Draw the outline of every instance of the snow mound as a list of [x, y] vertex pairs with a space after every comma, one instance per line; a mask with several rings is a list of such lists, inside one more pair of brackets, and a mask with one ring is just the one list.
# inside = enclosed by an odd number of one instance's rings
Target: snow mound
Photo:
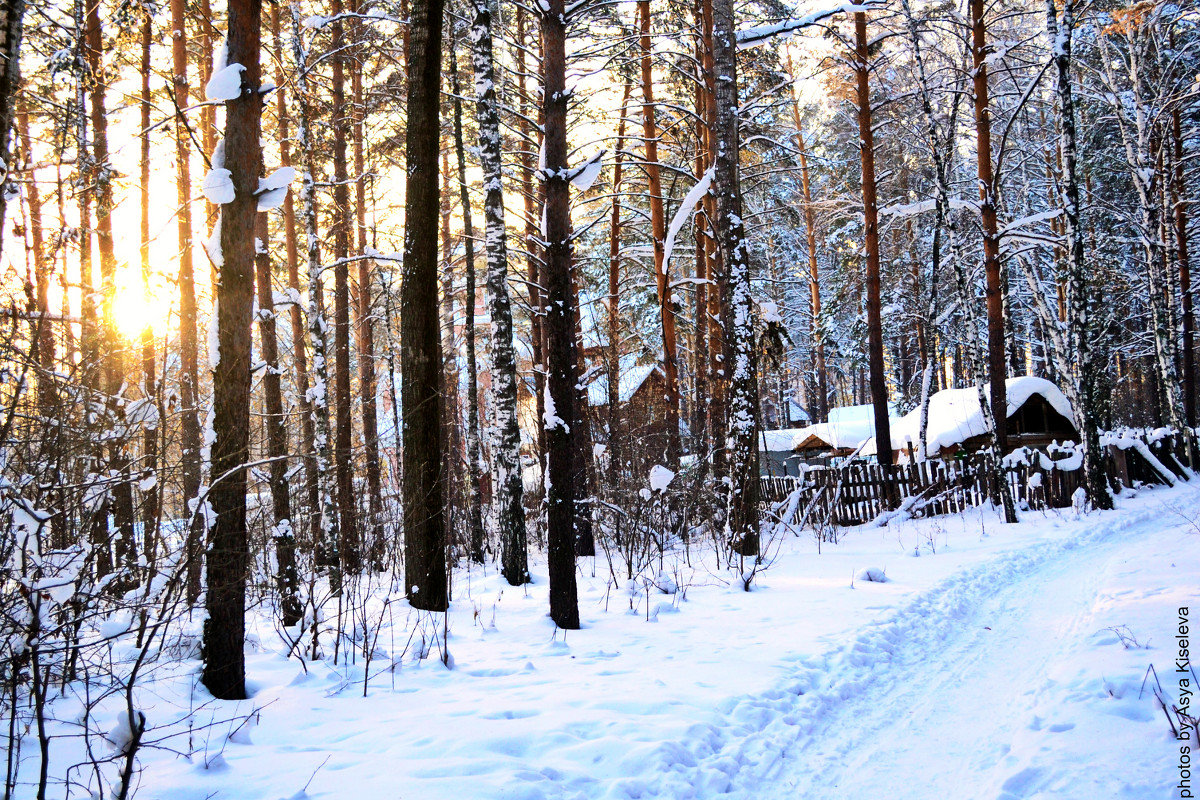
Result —
[[856, 575], [856, 580], [860, 581], [880, 583], [885, 583], [889, 580], [886, 575], [886, 571], [882, 568], [878, 567], [868, 567], [859, 571]]

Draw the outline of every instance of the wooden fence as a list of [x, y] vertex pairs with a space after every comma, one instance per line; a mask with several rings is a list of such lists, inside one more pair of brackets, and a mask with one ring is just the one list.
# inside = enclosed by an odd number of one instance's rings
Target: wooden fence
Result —
[[[858, 462], [836, 467], [809, 469], [803, 477], [761, 476], [760, 484], [761, 499], [779, 507], [781, 513], [794, 506], [789, 522], [798, 522], [808, 510], [810, 524], [859, 525], [876, 518], [889, 508], [886, 495], [888, 480], [881, 464]], [[909, 499], [907, 512], [917, 517], [955, 513], [987, 502], [995, 467], [994, 456], [978, 453], [949, 461], [933, 460], [890, 467], [890, 481], [900, 503]], [[1026, 463], [1007, 463], [1003, 469], [1003, 483], [1020, 508], [1036, 509], [1071, 507], [1075, 493], [1084, 483], [1083, 469], [1072, 461], [1072, 451], [1060, 451], [1039, 456], [1035, 451]], [[1137, 483], [1166, 483], [1175, 476], [1185, 476], [1182, 462], [1169, 438], [1142, 442], [1159, 462], [1156, 466], [1136, 448], [1106, 447], [1110, 478], [1128, 487]], [[798, 502], [788, 503], [795, 491], [799, 490]], [[1172, 475], [1163, 475], [1159, 467], [1165, 467]]]

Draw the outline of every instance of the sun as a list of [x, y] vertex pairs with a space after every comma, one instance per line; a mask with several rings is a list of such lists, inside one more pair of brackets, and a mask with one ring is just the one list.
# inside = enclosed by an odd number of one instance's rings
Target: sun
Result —
[[115, 324], [122, 336], [131, 341], [138, 339], [148, 326], [156, 335], [165, 332], [171, 310], [171, 299], [163, 287], [157, 287], [152, 283], [150, 287], [145, 287], [138, 271], [130, 268], [118, 270], [113, 310]]

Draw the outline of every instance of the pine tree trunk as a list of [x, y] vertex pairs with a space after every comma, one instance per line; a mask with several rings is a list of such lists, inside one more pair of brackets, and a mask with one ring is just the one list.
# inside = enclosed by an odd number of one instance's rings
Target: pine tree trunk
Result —
[[865, 230], [867, 309], [870, 383], [878, 461], [882, 469], [887, 508], [895, 508], [899, 501], [897, 489], [890, 479], [894, 460], [890, 428], [888, 393], [885, 373], [880, 290], [880, 252], [874, 144], [869, 81], [870, 66], [866, 30], [866, 13], [856, 11], [854, 18], [856, 41], [856, 72], [862, 184]]
[[457, 241], [451, 230], [452, 203], [449, 149], [441, 149], [441, 195], [439, 199], [441, 217], [440, 308], [440, 337], [443, 356], [442, 373], [442, 456], [448, 556], [456, 562], [459, 524], [467, 490], [460, 474], [460, 459], [462, 452], [460, 407], [459, 402], [460, 374], [458, 358], [458, 340], [455, 319], [454, 258]]
[[500, 122], [496, 91], [491, 9], [488, 0], [475, 0], [471, 36], [476, 94], [476, 116], [479, 132], [478, 146], [483, 175], [487, 296], [492, 328], [490, 375], [492, 384], [492, 406], [495, 417], [492, 429], [492, 475], [494, 512], [500, 543], [502, 573], [511, 586], [529, 583], [527, 532], [523, 503], [523, 485], [521, 476], [516, 357], [513, 339], [513, 322], [508, 285], [508, 257], [505, 220]]
[[340, 538], [339, 549], [343, 572], [353, 574], [361, 571], [361, 554], [354, 493], [350, 383], [350, 342], [349, 255], [352, 213], [350, 205], [345, 116], [346, 110], [345, 77], [346, 46], [343, 23], [339, 16], [343, 13], [343, 0], [332, 0], [331, 11], [334, 20], [331, 25], [332, 77], [332, 110], [334, 185], [333, 233], [334, 245], [334, 288], [335, 412], [336, 420], [334, 453]]
[[628, 106], [632, 91], [632, 80], [627, 76], [623, 93], [612, 182], [611, 216], [609, 236], [609, 254], [607, 316], [609, 346], [606, 371], [609, 479], [611, 485], [618, 486], [622, 472], [624, 434], [621, 430], [621, 416], [619, 387], [621, 342], [619, 315], [620, 300], [621, 236], [621, 197], [623, 174], [623, 162], [628, 116]]
[[[544, 288], [541, 282], [541, 269], [542, 255], [539, 244], [541, 236], [538, 224], [539, 189], [534, 188], [534, 153], [539, 152], [542, 141], [543, 108], [532, 101], [527, 90], [525, 8], [519, 4], [516, 10], [516, 30], [513, 56], [516, 68], [517, 92], [520, 111], [517, 122], [521, 140], [521, 150], [519, 156], [525, 228], [522, 240], [526, 253], [526, 266], [528, 298], [530, 310], [530, 333], [536, 416], [539, 421], [544, 418], [545, 401], [546, 362], [544, 348]], [[541, 470], [545, 470], [546, 437], [544, 427], [539, 422], [536, 426], [535, 451]], [[538, 113], [538, 125], [536, 129], [530, 122], [530, 115]], [[540, 58], [540, 46], [534, 49]]]
[[828, 380], [826, 371], [824, 337], [820, 322], [821, 309], [820, 276], [817, 254], [816, 227], [816, 217], [812, 199], [810, 173], [807, 150], [798, 101], [793, 89], [792, 105], [794, 122], [796, 126], [796, 142], [800, 161], [808, 262], [809, 291], [814, 381], [816, 389], [815, 403], [811, 409], [814, 421], [824, 422], [828, 415]]
[[[0, 163], [11, 164], [9, 133], [14, 118], [16, 89], [20, 84], [20, 56], [23, 33], [23, 21], [26, 5], [25, 0], [3, 0], [0, 4]], [[0, 253], [2, 249], [8, 200], [5, 192], [0, 192]]]
[[207, 618], [204, 629], [202, 681], [215, 698], [240, 700], [246, 697], [244, 653], [245, 610], [248, 551], [246, 508], [246, 464], [249, 458], [249, 417], [251, 378], [251, 321], [254, 297], [255, 221], [261, 156], [259, 139], [261, 100], [258, 94], [261, 0], [230, 0], [229, 11], [228, 64], [243, 64], [241, 97], [226, 103], [225, 166], [230, 171], [235, 191], [234, 200], [221, 209], [221, 261], [216, 314], [218, 359], [213, 368], [214, 403], [210, 498], [216, 516], [208, 553]]
[[545, 292], [544, 328], [547, 348], [547, 375], [543, 422], [547, 451], [548, 565], [550, 585], [550, 614], [555, 623], [563, 629], [579, 629], [574, 547], [576, 520], [576, 489], [573, 479], [574, 442], [570, 422], [575, 419], [577, 357], [574, 330], [574, 306], [571, 284], [572, 252], [567, 140], [566, 45], [565, 0], [549, 0], [549, 7], [541, 15], [543, 49], [545, 168], [541, 173], [545, 194], [544, 210], [546, 251], [543, 285]]
[[191, 142], [183, 110], [189, 106], [189, 95], [185, 0], [171, 0], [171, 10], [174, 104], [176, 108], [175, 133], [177, 174], [176, 179], [178, 205], [177, 228], [179, 255], [178, 289], [180, 296], [180, 423], [183, 499], [189, 518], [186, 543], [187, 595], [189, 604], [196, 603], [200, 593], [205, 525], [198, 508], [201, 479], [201, 431], [198, 412], [199, 373], [198, 369], [197, 308], [194, 274], [190, 163]]
[[[715, 194], [710, 192], [703, 201], [710, 234], [705, 240], [707, 269], [707, 342], [710, 360], [708, 365], [709, 379], [708, 434], [712, 449], [702, 455], [706, 462], [711, 458], [713, 476], [719, 480], [726, 474], [726, 399], [728, 392], [728, 376], [725, 369], [726, 347], [724, 310], [727, 304], [726, 267], [723, 261], [723, 250], [718, 240], [717, 205]], [[718, 147], [716, 86], [718, 82], [714, 56], [714, 17], [712, 0], [700, 0], [702, 16], [702, 64], [706, 97], [705, 122], [707, 161], [708, 165], [716, 165]]]
[[[92, 191], [77, 191], [79, 226], [80, 345], [80, 371], [87, 403], [84, 410], [84, 424], [92, 440], [88, 443], [85, 469], [81, 470], [82, 475], [95, 475], [103, 468], [104, 458], [95, 408], [99, 402], [99, 345], [92, 247]], [[93, 154], [88, 147], [88, 123], [86, 87], [87, 61], [87, 32], [85, 0], [74, 0], [73, 19], [75, 31], [76, 67], [74, 136], [76, 148], [76, 181], [81, 185], [89, 185], [93, 179]], [[108, 500], [104, 497], [92, 511], [89, 526], [89, 541], [92, 551], [94, 577], [99, 580], [112, 573], [112, 555], [108, 524]]]
[[401, 292], [401, 366], [402, 380], [405, 585], [410, 603], [416, 608], [441, 612], [447, 608], [446, 532], [444, 522], [440, 395], [442, 355], [438, 332], [438, 264], [437, 237], [430, 235], [438, 226], [439, 197], [438, 176], [440, 82], [443, 0], [414, 0], [411, 16], [410, 60], [407, 65], [409, 91], [407, 105], [405, 240]]
[[[386, 543], [383, 522], [382, 482], [379, 451], [376, 396], [377, 390], [371, 280], [372, 262], [363, 257], [358, 262], [356, 309], [356, 323], [362, 428], [368, 495], [368, 519], [361, 532], [367, 538], [366, 549], [372, 568], [382, 570]], [[368, 246], [366, 215], [366, 176], [364, 126], [365, 113], [362, 78], [365, 49], [362, 44], [362, 25], [356, 20], [351, 27], [355, 36], [354, 59], [352, 63], [352, 90], [353, 150], [355, 181], [355, 203], [359, 254], [365, 256]], [[350, 8], [357, 13], [360, 6], [359, 0], [351, 0]]]
[[[703, 472], [707, 467], [706, 455], [709, 451], [707, 416], [709, 397], [709, 351], [707, 313], [709, 285], [709, 275], [707, 253], [707, 217], [703, 201], [697, 208], [693, 217], [694, 231], [694, 274], [692, 360], [693, 391], [691, 413], [691, 431], [692, 453], [698, 455], [697, 466]], [[703, 68], [705, 44], [702, 31], [703, 15], [701, 3], [697, 0], [693, 12], [697, 30], [695, 34], [695, 68], [693, 98], [695, 116], [693, 126], [696, 144], [693, 162], [693, 174], [696, 181], [700, 181], [709, 168], [706, 143], [708, 134], [706, 112], [708, 96]], [[624, 119], [628, 98], [622, 102], [622, 119]]]
[[725, 364], [728, 370], [729, 399], [725, 432], [725, 448], [728, 468], [725, 534], [730, 547], [741, 556], [759, 555], [759, 490], [757, 452], [758, 385], [750, 268], [743, 222], [738, 158], [740, 151], [736, 57], [736, 19], [732, 0], [713, 0], [713, 48], [716, 83], [716, 155], [714, 173], [717, 238], [725, 270], [727, 290], [724, 304]]
[[[147, 322], [141, 334], [141, 361], [144, 401], [154, 407], [154, 413], [146, 412], [142, 445], [143, 452], [142, 479], [152, 481], [143, 492], [141, 513], [144, 563], [149, 575], [153, 576], [156, 565], [160, 503], [158, 479], [159, 395], [157, 381], [153, 327]], [[141, 82], [140, 105], [142, 130], [140, 160], [141, 201], [140, 250], [143, 290], [148, 297], [151, 291], [150, 232], [150, 138], [151, 98], [150, 83], [153, 28], [151, 16], [147, 13], [141, 27]]]
[[995, 186], [991, 150], [991, 135], [984, 0], [970, 0], [972, 31], [973, 80], [977, 154], [977, 172], [980, 196], [980, 215], [985, 260], [989, 389], [996, 470], [992, 490], [993, 498], [1002, 502], [1006, 522], [1013, 523], [1017, 521], [1011, 493], [1003, 482], [1004, 475], [999, 466], [1001, 458], [1008, 452], [1007, 437], [1007, 404], [1005, 321]]
[[[38, 413], [44, 421], [41, 431], [46, 441], [44, 474], [49, 478], [64, 476], [61, 461], [62, 426], [50, 421], [59, 420], [60, 400], [56, 379], [56, 351], [54, 330], [50, 320], [49, 289], [54, 268], [51, 260], [46, 257], [41, 197], [36, 179], [30, 180], [26, 188], [29, 211], [30, 244], [33, 256], [36, 293], [35, 307], [36, 317], [32, 338], [35, 349], [36, 378]], [[23, 158], [31, 176], [34, 161], [27, 103], [22, 103], [17, 114], [17, 129]], [[67, 534], [68, 527], [62, 515], [56, 515], [50, 520], [51, 532], [50, 547], [63, 550], [71, 544]], [[59, 504], [60, 493], [53, 480], [47, 480], [42, 496], [42, 507], [55, 509]]]
[[269, 466], [269, 482], [274, 520], [273, 539], [276, 551], [276, 586], [284, 628], [295, 625], [301, 617], [288, 472], [286, 415], [283, 403], [278, 349], [267, 214], [261, 211], [257, 215], [257, 238], [260, 244], [256, 249], [255, 260], [257, 286], [260, 353], [264, 365], [263, 384], [267, 453], [271, 462]]
[[96, 206], [96, 236], [101, 272], [103, 389], [105, 395], [106, 423], [111, 429], [105, 433], [109, 447], [107, 468], [110, 474], [119, 476], [111, 489], [111, 513], [116, 530], [114, 555], [118, 566], [124, 573], [117, 587], [128, 588], [137, 564], [137, 549], [134, 539], [133, 492], [123, 430], [125, 425], [123, 400], [120, 396], [124, 379], [123, 349], [115, 318], [117, 258], [115, 254], [111, 213], [113, 207], [112, 166], [109, 162], [107, 92], [107, 77], [103, 63], [103, 35], [99, 13], [99, 2], [87, 4], [86, 31], [86, 54], [92, 85], [90, 108], [94, 150], [93, 175]]
[[679, 428], [680, 395], [678, 381], [677, 352], [672, 292], [669, 279], [669, 265], [664, 260], [665, 253], [666, 225], [662, 185], [658, 157], [658, 134], [655, 117], [649, 0], [638, 0], [637, 6], [640, 28], [639, 44], [642, 97], [642, 109], [644, 169], [647, 175], [656, 283], [663, 343], [663, 368], [666, 386], [666, 417], [667, 437], [665, 455], [668, 465], [677, 472], [680, 453]]
[[[284, 200], [283, 208], [285, 241], [287, 260], [293, 366], [300, 426], [299, 453], [302, 457], [304, 481], [304, 495], [307, 502], [306, 529], [309, 541], [317, 539], [316, 526], [312, 524], [313, 516], [320, 507], [319, 485], [315, 457], [314, 417], [309, 398], [309, 372], [306, 345], [307, 338], [301, 301], [299, 271], [299, 255], [297, 242], [294, 195], [289, 191]], [[292, 166], [290, 118], [283, 88], [278, 88], [275, 92], [281, 167]], [[285, 48], [282, 36], [279, 3], [271, 3], [271, 29], [276, 48], [275, 84], [279, 87], [286, 85], [283, 67]], [[293, 518], [293, 535], [296, 530]]]

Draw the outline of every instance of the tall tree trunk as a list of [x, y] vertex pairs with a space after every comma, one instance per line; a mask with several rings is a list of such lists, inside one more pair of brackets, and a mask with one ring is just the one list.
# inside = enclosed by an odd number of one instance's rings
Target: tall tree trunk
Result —
[[[0, 163], [6, 165], [12, 163], [9, 142], [9, 131], [12, 126], [15, 108], [14, 101], [16, 90], [20, 83], [20, 56], [23, 33], [23, 21], [26, 5], [25, 0], [4, 0], [0, 5]], [[7, 192], [0, 192], [0, 252], [2, 252], [4, 224], [6, 218]], [[0, 175], [0, 180], [6, 179], [8, 175]]]
[[283, 626], [288, 627], [296, 624], [301, 617], [288, 473], [286, 415], [283, 403], [278, 349], [267, 214], [261, 211], [257, 215], [257, 246], [255, 256], [258, 302], [258, 318], [261, 358], [264, 363], [263, 382], [267, 454], [271, 462], [269, 466], [269, 482], [274, 520], [273, 538], [276, 551], [276, 583]]
[[[158, 482], [159, 395], [157, 382], [153, 327], [148, 320], [141, 333], [141, 360], [144, 400], [155, 409], [145, 414], [142, 445], [144, 461], [142, 469], [144, 491], [141, 513], [144, 563], [152, 575], [156, 567], [160, 497]], [[150, 234], [150, 187], [151, 47], [153, 34], [152, 17], [147, 13], [141, 27], [141, 84], [140, 103], [142, 135], [140, 145], [141, 218], [140, 231], [140, 252], [143, 290], [148, 298], [151, 292]]]
[[715, 0], [712, 4], [714, 21], [713, 48], [716, 83], [716, 126], [717, 154], [714, 167], [717, 237], [725, 272], [726, 292], [724, 307], [725, 365], [733, 371], [728, 377], [729, 391], [725, 447], [728, 468], [725, 534], [730, 546], [743, 557], [759, 555], [759, 493], [757, 449], [758, 386], [750, 269], [742, 213], [739, 167], [740, 140], [736, 59], [736, 21], [733, 0]]
[[607, 301], [608, 353], [606, 370], [609, 479], [611, 485], [618, 486], [622, 470], [624, 435], [621, 431], [620, 399], [619, 390], [621, 339], [619, 322], [621, 249], [621, 197], [623, 174], [623, 162], [629, 102], [632, 90], [632, 81], [628, 76], [625, 81], [619, 122], [612, 182], [611, 216], [609, 238], [608, 297]]
[[[991, 135], [986, 41], [985, 0], [970, 0], [972, 27], [972, 43], [974, 103], [976, 130], [977, 170], [980, 198], [980, 215], [985, 263], [988, 355], [987, 361], [993, 438], [996, 463], [1007, 453], [1007, 369], [1004, 308], [996, 198], [996, 189], [991, 156]], [[1002, 502], [1006, 522], [1013, 523], [1017, 520], [1011, 493], [1004, 482], [1004, 473], [997, 465], [992, 488], [993, 499]]]
[[230, 171], [235, 195], [221, 210], [221, 261], [216, 313], [218, 360], [213, 369], [214, 399], [212, 462], [210, 498], [217, 519], [212, 527], [207, 567], [207, 619], [204, 626], [202, 680], [210, 692], [219, 699], [242, 699], [246, 697], [244, 654], [245, 608], [248, 553], [246, 510], [246, 465], [249, 455], [250, 358], [251, 323], [254, 295], [255, 220], [261, 156], [259, 138], [261, 104], [259, 63], [261, 0], [230, 0], [229, 11], [228, 64], [243, 64], [241, 96], [226, 103], [225, 168]]
[[[811, 409], [815, 421], [824, 422], [828, 414], [828, 380], [826, 371], [824, 337], [820, 324], [821, 304], [819, 264], [817, 258], [816, 217], [812, 199], [810, 169], [798, 99], [793, 86], [792, 95], [793, 118], [796, 128], [796, 140], [800, 161], [808, 262], [809, 291], [814, 381], [816, 390], [815, 403]], [[789, 61], [789, 76], [791, 71]]]
[[666, 226], [658, 152], [658, 134], [655, 117], [651, 47], [651, 22], [649, 0], [638, 0], [637, 6], [640, 28], [639, 42], [641, 79], [644, 169], [647, 175], [655, 271], [663, 344], [663, 368], [666, 385], [667, 425], [666, 459], [671, 468], [677, 470], [680, 455], [679, 424], [680, 395], [678, 381], [677, 352], [672, 294], [669, 278], [669, 265], [665, 261]]
[[[366, 548], [372, 568], [382, 570], [386, 542], [383, 522], [382, 483], [379, 452], [376, 395], [377, 389], [371, 281], [372, 261], [360, 257], [358, 264], [356, 305], [358, 364], [363, 441], [368, 494], [368, 520], [361, 530], [367, 539]], [[362, 23], [356, 20], [350, 29], [355, 37], [352, 66], [352, 94], [353, 146], [357, 243], [360, 256], [365, 256], [368, 246], [368, 233], [366, 221], [366, 171], [364, 126], [365, 112], [362, 78], [363, 63], [366, 53], [362, 40]], [[350, 0], [350, 7], [356, 14], [360, 7], [360, 0]]]
[[[308, 523], [305, 529], [311, 542], [319, 537], [312, 521], [320, 506], [319, 484], [315, 454], [314, 416], [309, 397], [309, 372], [306, 345], [307, 338], [301, 301], [299, 271], [299, 255], [297, 242], [294, 195], [290, 191], [285, 197], [283, 206], [284, 228], [288, 275], [289, 306], [293, 355], [293, 371], [300, 421], [299, 453], [302, 457]], [[292, 166], [290, 113], [287, 107], [284, 90], [280, 88], [275, 91], [281, 167]], [[275, 84], [281, 88], [286, 84], [283, 67], [285, 48], [282, 36], [279, 3], [271, 3], [271, 29], [276, 48], [275, 67]]]
[[475, 254], [475, 237], [469, 192], [467, 184], [465, 150], [463, 135], [461, 91], [458, 75], [456, 47], [452, 29], [449, 61], [454, 124], [453, 128], [459, 190], [459, 200], [463, 218], [463, 235], [465, 250], [464, 334], [467, 366], [466, 431], [466, 453], [468, 484], [467, 501], [470, 558], [477, 563], [483, 564], [485, 536], [480, 495], [482, 470], [484, 466], [479, 426], [479, 411], [477, 375], [476, 340], [474, 323], [476, 299]]
[[[692, 453], [698, 455], [697, 466], [704, 473], [707, 469], [707, 454], [710, 450], [708, 438], [709, 371], [708, 310], [709, 279], [708, 258], [708, 217], [703, 201], [696, 209], [693, 217], [694, 231], [694, 306], [693, 310], [692, 371], [693, 388], [691, 422]], [[696, 0], [693, 12], [697, 29], [695, 34], [694, 117], [693, 125], [696, 144], [693, 160], [693, 173], [696, 181], [700, 181], [709, 168], [707, 141], [708, 134], [707, 119], [708, 91], [703, 68], [705, 47], [702, 2]], [[626, 115], [627, 97], [622, 104], [622, 121]]]
[[[716, 196], [712, 192], [704, 199], [704, 208], [710, 234], [706, 239], [708, 322], [707, 340], [710, 362], [708, 366], [709, 378], [708, 434], [713, 448], [704, 455], [706, 462], [710, 456], [714, 477], [720, 480], [726, 473], [726, 402], [728, 391], [728, 377], [725, 367], [727, 347], [724, 324], [727, 301], [726, 270], [717, 219], [718, 212]], [[718, 153], [718, 114], [716, 96], [717, 74], [714, 56], [714, 17], [712, 0], [700, 0], [702, 16], [702, 64], [707, 102], [705, 111], [707, 156], [706, 160], [709, 165], [715, 165]]]
[[859, 11], [854, 16], [856, 43], [856, 70], [862, 182], [865, 228], [867, 311], [870, 386], [878, 460], [883, 470], [885, 495], [889, 509], [897, 506], [899, 500], [896, 488], [891, 481], [891, 469], [894, 459], [891, 439], [888, 394], [885, 371], [880, 289], [880, 251], [874, 145], [869, 79], [870, 67], [866, 29], [866, 13]]
[[331, 586], [340, 587], [339, 520], [334, 501], [337, 489], [330, 441], [329, 377], [327, 333], [329, 326], [326, 319], [323, 280], [317, 228], [317, 199], [315, 193], [315, 155], [311, 132], [312, 121], [309, 82], [309, 55], [302, 38], [301, 10], [297, 2], [291, 7], [294, 60], [299, 74], [296, 83], [296, 140], [304, 168], [302, 188], [302, 214], [307, 245], [308, 317], [307, 333], [312, 351], [312, 385], [307, 394], [312, 417], [314, 457], [318, 491], [317, 501], [312, 511], [318, 522], [314, 527], [314, 546], [317, 566], [331, 568]]
[[[57, 507], [60, 494], [53, 478], [65, 477], [61, 462], [62, 426], [56, 423], [60, 413], [60, 397], [55, 380], [56, 368], [56, 352], [54, 330], [50, 320], [49, 290], [54, 268], [52, 260], [46, 257], [41, 195], [33, 171], [34, 160], [27, 103], [22, 103], [16, 120], [22, 153], [30, 179], [26, 191], [29, 210], [30, 244], [34, 262], [36, 294], [36, 320], [33, 337], [36, 349], [38, 413], [43, 421], [42, 433], [47, 443], [45, 454], [47, 487], [44, 491], [43, 507]], [[51, 519], [51, 548], [64, 549], [70, 546], [67, 523], [60, 514]], [[60, 190], [59, 201], [63, 202]]]
[[1101, 368], [1095, 355], [1096, 333], [1093, 318], [1097, 305], [1095, 287], [1089, 279], [1089, 270], [1085, 260], [1079, 185], [1077, 173], [1077, 149], [1075, 111], [1071, 74], [1072, 42], [1076, 7], [1075, 0], [1064, 0], [1061, 21], [1057, 19], [1055, 0], [1046, 0], [1047, 30], [1057, 73], [1056, 92], [1059, 109], [1059, 148], [1062, 158], [1061, 184], [1064, 204], [1067, 268], [1067, 351], [1074, 355], [1070, 377], [1076, 420], [1082, 439], [1087, 490], [1092, 503], [1096, 508], [1111, 509], [1113, 503], [1107, 480], [1104, 449], [1101, 444], [1097, 414], [1103, 400], [1100, 384]]
[[1188, 427], [1196, 427], [1196, 392], [1194, 338], [1194, 318], [1187, 230], [1187, 199], [1185, 177], [1184, 138], [1179, 104], [1172, 109], [1172, 136], [1174, 148], [1174, 219], [1176, 250], [1179, 269], [1179, 282], [1182, 305], [1182, 351], [1184, 416]]
[[575, 419], [577, 358], [574, 331], [574, 305], [571, 287], [572, 252], [567, 140], [566, 43], [565, 0], [549, 0], [549, 5], [540, 16], [543, 45], [545, 167], [541, 174], [545, 195], [543, 239], [547, 242], [543, 285], [545, 292], [544, 328], [547, 346], [547, 375], [543, 422], [547, 453], [548, 560], [551, 617], [561, 629], [579, 629], [574, 547], [576, 488], [573, 481], [574, 442], [570, 422]]
[[491, 358], [492, 404], [495, 417], [492, 429], [492, 454], [493, 500], [497, 530], [500, 540], [502, 573], [511, 586], [529, 583], [527, 532], [524, 512], [520, 457], [520, 433], [518, 423], [516, 356], [513, 340], [513, 324], [508, 285], [508, 259], [505, 220], [499, 107], [496, 94], [491, 7], [488, 0], [475, 0], [471, 35], [476, 93], [476, 115], [479, 132], [479, 153], [483, 173], [487, 296], [492, 325]]
[[412, 7], [410, 53], [407, 69], [409, 91], [407, 105], [405, 241], [401, 293], [401, 367], [402, 377], [405, 580], [409, 602], [416, 608], [443, 612], [448, 604], [443, 491], [440, 394], [442, 355], [438, 332], [438, 263], [437, 238], [429, 234], [437, 229], [439, 204], [438, 169], [442, 23], [444, 0], [415, 0]]
[[349, 253], [352, 215], [349, 196], [349, 179], [347, 166], [345, 73], [346, 47], [342, 20], [343, 0], [332, 0], [331, 50], [334, 55], [332, 62], [332, 110], [334, 185], [333, 233], [334, 245], [334, 299], [335, 413], [336, 419], [334, 457], [337, 485], [337, 502], [340, 535], [339, 550], [344, 572], [357, 573], [361, 568], [361, 555], [354, 494], [350, 381]]
[[102, 310], [103, 386], [108, 430], [105, 434], [109, 443], [108, 468], [110, 475], [119, 476], [111, 489], [111, 511], [116, 530], [115, 559], [125, 573], [121, 586], [131, 579], [137, 562], [137, 550], [134, 538], [133, 492], [124, 440], [124, 401], [121, 397], [124, 375], [123, 345], [116, 324], [115, 316], [117, 259], [115, 253], [111, 213], [113, 206], [112, 186], [113, 168], [109, 162], [108, 119], [106, 96], [108, 78], [103, 62], [103, 34], [99, 12], [100, 0], [87, 0], [87, 57], [92, 86], [90, 107], [94, 154], [93, 175], [96, 197], [96, 239], [100, 261]]
[[[992, 164], [986, 33], [985, 0], [971, 0], [973, 78], [977, 155], [977, 170], [980, 198], [980, 214], [985, 262], [988, 347], [988, 370], [994, 446], [997, 461], [1007, 453], [1007, 414], [1005, 322], [995, 184]], [[998, 468], [993, 492], [1003, 504], [1006, 523], [1017, 521], [1011, 493], [1001, 482], [1003, 475]]]
[[192, 236], [193, 232], [190, 167], [191, 140], [183, 110], [189, 105], [189, 86], [187, 74], [186, 0], [171, 0], [173, 79], [174, 102], [176, 109], [175, 132], [177, 174], [176, 179], [178, 205], [177, 228], [179, 255], [178, 287], [180, 298], [180, 383], [181, 449], [183, 498], [189, 517], [186, 544], [187, 595], [189, 604], [197, 602], [201, 589], [201, 572], [205, 524], [198, 508], [201, 479], [201, 432], [198, 410], [199, 373], [198, 367], [197, 318]]
[[[541, 237], [538, 222], [538, 189], [534, 185], [534, 153], [539, 151], [542, 141], [542, 107], [532, 102], [527, 88], [526, 49], [527, 32], [524, 6], [517, 5], [516, 14], [516, 31], [513, 56], [516, 68], [517, 89], [520, 111], [517, 122], [521, 140], [520, 162], [521, 190], [524, 208], [524, 235], [522, 240], [526, 251], [527, 286], [530, 311], [531, 366], [534, 376], [534, 401], [538, 421], [544, 418], [545, 382], [546, 378], [544, 342], [544, 288], [541, 281], [542, 254], [538, 243]], [[545, 470], [546, 437], [544, 428], [540, 423], [536, 425], [535, 450], [541, 469]], [[537, 129], [530, 123], [530, 115], [536, 112], [539, 116]]]

